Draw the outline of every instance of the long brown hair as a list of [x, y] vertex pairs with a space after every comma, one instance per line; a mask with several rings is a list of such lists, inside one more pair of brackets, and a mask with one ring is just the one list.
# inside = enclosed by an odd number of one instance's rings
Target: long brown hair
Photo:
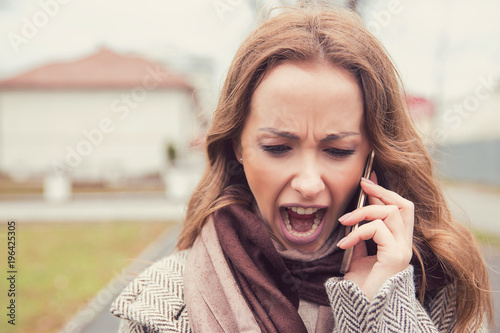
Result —
[[[356, 15], [341, 9], [330, 10], [312, 8], [287, 10], [264, 23], [249, 35], [238, 51], [229, 70], [212, 122], [206, 137], [207, 168], [189, 203], [186, 219], [177, 245], [178, 249], [185, 249], [191, 246], [210, 214], [224, 206], [235, 203], [250, 205], [253, 199], [243, 172], [233, 152], [233, 141], [238, 139], [249, 111], [251, 97], [258, 84], [269, 70], [284, 62], [295, 62], [315, 60], [326, 60], [351, 72], [357, 77], [364, 96], [364, 119], [369, 139], [375, 150], [376, 162], [374, 168], [379, 178], [380, 184], [413, 202], [415, 206], [414, 249], [415, 257], [420, 258], [419, 244], [426, 244], [435, 254], [444, 270], [457, 286], [457, 331], [466, 331], [468, 327], [479, 327], [485, 318], [492, 322], [492, 305], [489, 290], [489, 277], [477, 244], [469, 231], [453, 220], [442, 192], [434, 176], [432, 161], [417, 132], [406, 108], [405, 98], [398, 73], [381, 45], [363, 26]], [[420, 259], [424, 275], [420, 298], [423, 303], [425, 291], [425, 270]]]

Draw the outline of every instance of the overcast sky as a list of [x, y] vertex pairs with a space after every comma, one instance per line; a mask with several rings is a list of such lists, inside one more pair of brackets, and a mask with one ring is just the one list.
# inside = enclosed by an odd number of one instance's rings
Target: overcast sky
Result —
[[[394, 0], [390, 1], [363, 1], [371, 5], [365, 7], [362, 14], [368, 27], [372, 24], [378, 29], [377, 23], [382, 27], [378, 36], [389, 51], [400, 71], [409, 90], [430, 98], [439, 93], [445, 93], [448, 99], [469, 94], [477, 86], [480, 77], [486, 78], [493, 74], [497, 82], [500, 75], [500, 21], [497, 17], [500, 13], [500, 0], [481, 0], [477, 1], [467, 0]], [[399, 12], [385, 20], [380, 11], [391, 11]], [[388, 3], [395, 3], [400, 5], [391, 7]], [[379, 22], [389, 22], [385, 26]]]
[[[48, 62], [82, 57], [94, 52], [98, 48], [104, 46], [117, 51], [142, 54], [159, 59], [169, 56], [177, 56], [170, 53], [192, 53], [215, 58], [221, 65], [230, 61], [239, 43], [252, 26], [253, 20], [247, 5], [243, 2], [222, 12], [217, 12], [211, 0], [192, 0], [188, 1], [152, 0], [133, 1], [127, 0], [43, 0], [39, 1], [25, 0], [16, 0], [0, 9], [0, 77], [7, 77]], [[45, 11], [41, 4], [58, 4], [58, 8], [52, 5], [54, 15], [44, 22]], [[30, 36], [25, 32], [30, 32], [29, 23], [33, 23], [38, 31]], [[16, 37], [28, 36], [25, 41]]]
[[[213, 58], [216, 64], [215, 73], [217, 82], [223, 76], [239, 44], [254, 25], [255, 11], [250, 8], [250, 1], [236, 0], [192, 0], [186, 1], [156, 0], [3, 0], [0, 4], [0, 79], [15, 75], [49, 62], [81, 58], [94, 52], [100, 47], [104, 46], [120, 52], [135, 53], [158, 59], [177, 53], [197, 54]], [[413, 93], [429, 97], [443, 91], [449, 99], [466, 94], [477, 85], [480, 76], [488, 77], [492, 73], [499, 78], [500, 68], [500, 1], [490, 0], [400, 0], [380, 1], [360, 1], [369, 4], [362, 7], [361, 12], [369, 28], [380, 38], [391, 54], [403, 77], [407, 88]]]

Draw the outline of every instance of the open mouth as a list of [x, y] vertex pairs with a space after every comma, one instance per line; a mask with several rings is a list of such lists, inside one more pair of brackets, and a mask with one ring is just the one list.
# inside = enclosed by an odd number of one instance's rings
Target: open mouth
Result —
[[293, 243], [304, 244], [312, 242], [318, 238], [324, 226], [323, 220], [327, 209], [325, 208], [291, 206], [289, 207], [280, 207], [281, 222], [281, 228], [284, 235], [287, 240]]

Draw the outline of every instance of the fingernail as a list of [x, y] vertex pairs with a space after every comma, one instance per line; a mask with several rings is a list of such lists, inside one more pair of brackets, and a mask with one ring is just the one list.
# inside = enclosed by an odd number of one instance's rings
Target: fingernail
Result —
[[343, 238], [336, 244], [338, 248], [339, 247], [343, 244], [341, 243], [344, 243], [346, 239], [346, 238], [345, 236], [344, 238]]
[[350, 216], [352, 215], [352, 212], [348, 213], [347, 213], [342, 216], [338, 219], [340, 221], [338, 222], [343, 222], [345, 220]]
[[370, 184], [374, 184], [375, 186], [375, 183], [369, 179], [364, 177], [362, 177], [361, 180], [365, 182]]

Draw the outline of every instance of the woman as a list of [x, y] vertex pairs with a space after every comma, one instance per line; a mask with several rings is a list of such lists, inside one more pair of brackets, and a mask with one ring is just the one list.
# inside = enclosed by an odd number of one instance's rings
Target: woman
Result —
[[[155, 264], [128, 286], [112, 307], [112, 312], [122, 319], [122, 332], [178, 331], [229, 332], [424, 332], [481, 331], [492, 316], [487, 270], [471, 233], [452, 220], [444, 198], [433, 175], [431, 160], [408, 115], [396, 71], [378, 41], [365, 30], [354, 15], [341, 10], [293, 9], [276, 16], [255, 30], [241, 46], [230, 68], [206, 141], [208, 160], [206, 171], [190, 201], [186, 219], [177, 247], [180, 251]], [[376, 154], [371, 179], [360, 179], [368, 156], [373, 149]], [[340, 271], [344, 250], [353, 247], [354, 253], [349, 271], [344, 276]], [[368, 206], [355, 209], [360, 186], [369, 197]], [[345, 227], [362, 222], [367, 221], [345, 237]]]

